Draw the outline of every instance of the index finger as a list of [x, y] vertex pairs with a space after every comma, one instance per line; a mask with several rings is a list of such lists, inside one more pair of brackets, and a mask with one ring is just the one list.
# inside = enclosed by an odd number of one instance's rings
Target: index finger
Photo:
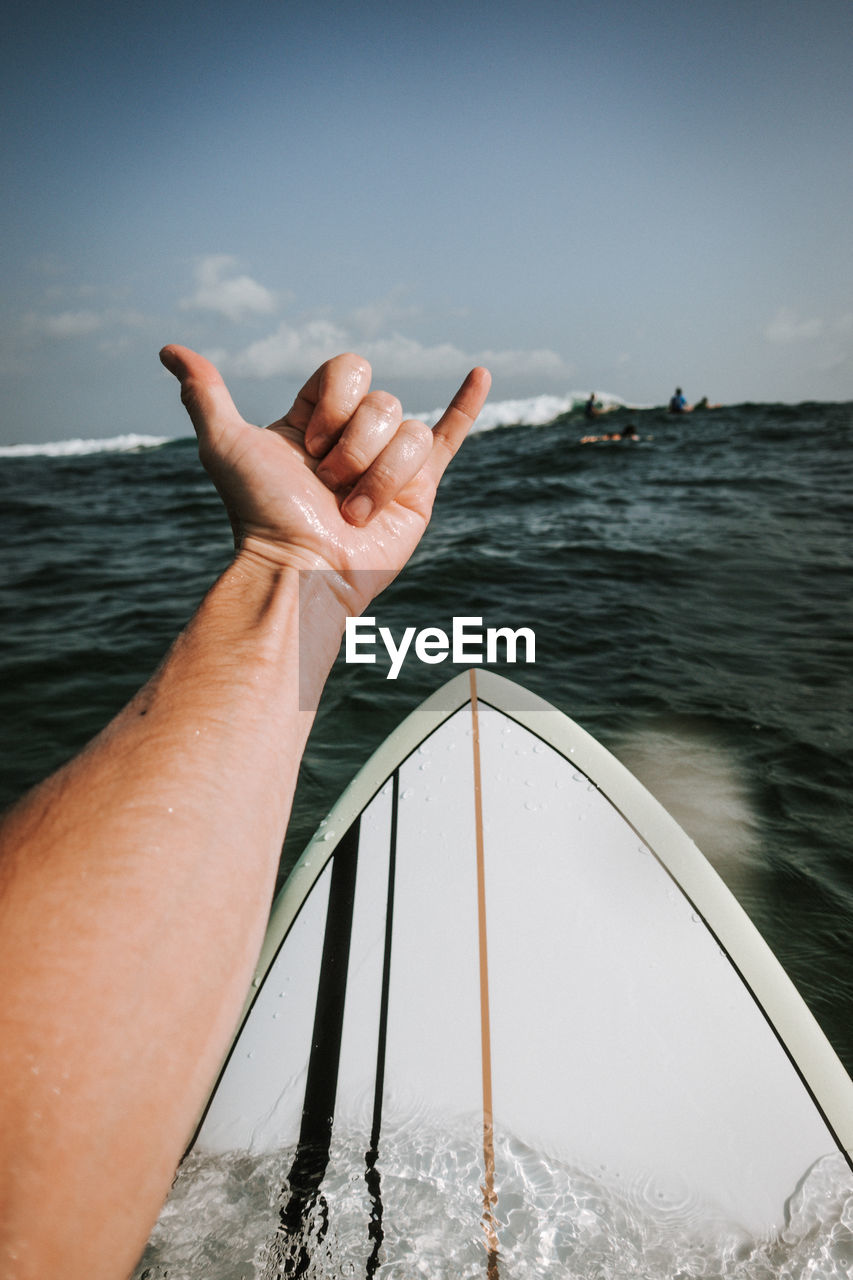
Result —
[[486, 400], [491, 384], [491, 375], [485, 367], [477, 367], [469, 373], [433, 430], [433, 447], [432, 452], [424, 467], [430, 474], [436, 485], [463, 442]]
[[291, 408], [281, 421], [287, 425], [304, 432], [306, 449], [313, 456], [319, 458], [328, 451], [354, 413], [369, 388], [372, 368], [365, 359], [353, 353], [345, 353], [326, 361], [308, 380], [298, 394]]

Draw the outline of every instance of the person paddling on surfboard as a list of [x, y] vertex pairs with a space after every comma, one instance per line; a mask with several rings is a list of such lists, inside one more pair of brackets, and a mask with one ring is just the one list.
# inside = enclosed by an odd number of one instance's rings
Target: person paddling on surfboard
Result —
[[124, 1278], [141, 1254], [238, 1018], [262, 940], [299, 764], [324, 681], [339, 649], [347, 615], [358, 615], [405, 564], [426, 529], [440, 478], [483, 405], [491, 379], [484, 368], [470, 372], [434, 430], [403, 417], [398, 399], [371, 386], [368, 362], [351, 353], [329, 360], [306, 382], [289, 411], [264, 431], [242, 420], [216, 367], [185, 347], [166, 346], [160, 360], [176, 378], [198, 438], [201, 459], [223, 500], [235, 534], [236, 557], [211, 589], [152, 679], [84, 751], [17, 804], [0, 827], [0, 1147], [0, 1274], [26, 1280], [61, 1274], [64, 1280]]
[[639, 439], [635, 425], [628, 422], [621, 432], [599, 435], [588, 435], [581, 438], [579, 443], [583, 444], [606, 441], [632, 441], [637, 442]]

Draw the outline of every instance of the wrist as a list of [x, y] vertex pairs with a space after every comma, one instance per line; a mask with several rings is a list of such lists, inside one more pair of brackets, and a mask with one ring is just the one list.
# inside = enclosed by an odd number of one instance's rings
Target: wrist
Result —
[[280, 580], [282, 574], [296, 573], [303, 609], [310, 603], [310, 617], [318, 621], [322, 618], [327, 626], [338, 626], [342, 636], [347, 616], [359, 616], [396, 575], [398, 569], [372, 569], [336, 568], [323, 556], [306, 548], [291, 544], [278, 544], [250, 535], [240, 541], [232, 567], [260, 581], [275, 582]]
[[352, 589], [343, 576], [327, 567], [310, 567], [308, 559], [301, 565], [275, 560], [244, 544], [214, 589], [232, 612], [245, 645], [244, 656], [256, 670], [269, 669], [277, 686], [284, 676], [300, 711], [313, 713], [340, 648], [348, 615], [362, 607], [354, 601]]
[[269, 623], [276, 634], [280, 634], [283, 620], [295, 618], [297, 627], [308, 626], [315, 634], [320, 632], [341, 638], [350, 608], [352, 591], [344, 576], [331, 569], [322, 561], [306, 555], [284, 555], [279, 559], [246, 542], [239, 549], [220, 582], [229, 584], [241, 598], [248, 618], [253, 618], [259, 624]]

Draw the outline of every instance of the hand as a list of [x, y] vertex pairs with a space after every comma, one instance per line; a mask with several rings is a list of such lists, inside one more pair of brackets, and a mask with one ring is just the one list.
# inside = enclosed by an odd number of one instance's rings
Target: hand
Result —
[[181, 382], [181, 395], [199, 439], [199, 453], [228, 510], [238, 550], [278, 566], [332, 570], [341, 578], [348, 611], [353, 612], [351, 591], [362, 598], [364, 584], [351, 575], [368, 569], [372, 585], [361, 607], [397, 574], [412, 553], [429, 521], [438, 482], [481, 409], [490, 385], [490, 374], [481, 367], [470, 372], [434, 430], [415, 420], [402, 421], [400, 402], [384, 391], [369, 391], [371, 368], [363, 358], [350, 354], [337, 356], [320, 367], [305, 384], [288, 413], [263, 431], [242, 419], [217, 369], [203, 357], [183, 347], [170, 345], [160, 352], [161, 361]]

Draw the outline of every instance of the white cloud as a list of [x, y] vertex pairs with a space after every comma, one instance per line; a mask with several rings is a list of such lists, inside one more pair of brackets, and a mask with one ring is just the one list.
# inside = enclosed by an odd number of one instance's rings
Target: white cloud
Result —
[[196, 288], [194, 293], [180, 302], [181, 309], [206, 310], [221, 314], [234, 322], [253, 314], [270, 314], [275, 311], [277, 304], [275, 296], [272, 292], [248, 275], [236, 273], [238, 265], [237, 260], [229, 255], [207, 255], [197, 263], [195, 269]]
[[70, 338], [89, 335], [101, 329], [105, 322], [105, 317], [91, 310], [82, 310], [78, 311], [67, 311], [34, 319], [34, 326], [50, 337], [61, 338]]
[[108, 307], [100, 310], [86, 309], [68, 310], [46, 314], [31, 312], [23, 318], [24, 331], [53, 339], [65, 340], [86, 337], [99, 333], [104, 335], [99, 345], [101, 350], [113, 350], [127, 344], [126, 330], [144, 331], [150, 324], [149, 317], [135, 310]]
[[351, 345], [346, 332], [328, 321], [311, 321], [300, 330], [284, 322], [268, 337], [253, 342], [232, 357], [226, 356], [222, 361], [225, 370], [244, 377], [263, 379], [282, 375], [305, 377], [332, 355], [350, 349]]
[[816, 367], [822, 374], [833, 373], [839, 370], [848, 369], [853, 365], [853, 313], [847, 312], [839, 316], [827, 326], [826, 339], [822, 356]]
[[405, 292], [403, 288], [398, 287], [385, 296], [362, 305], [353, 311], [350, 318], [355, 332], [361, 336], [359, 341], [366, 341], [379, 335], [384, 331], [409, 322], [420, 314], [420, 308], [403, 302]]
[[814, 339], [823, 332], [823, 321], [819, 318], [800, 319], [793, 308], [781, 307], [764, 330], [764, 336], [768, 341], [779, 344], [789, 344]]
[[451, 343], [426, 345], [398, 333], [388, 337], [365, 342], [359, 348], [369, 361], [386, 376], [417, 378], [454, 376], [474, 365], [485, 365], [497, 376], [562, 376], [569, 373], [565, 362], [556, 352], [546, 349], [525, 350], [521, 349], [467, 351]]
[[241, 376], [260, 379], [284, 375], [304, 378], [321, 363], [339, 352], [355, 350], [366, 358], [382, 378], [429, 378], [455, 376], [474, 365], [484, 364], [497, 376], [565, 376], [569, 371], [561, 356], [548, 349], [466, 351], [452, 343], [426, 344], [398, 333], [383, 337], [359, 338], [343, 327], [326, 320], [314, 320], [299, 328], [284, 322], [270, 336], [252, 343], [231, 357], [219, 352], [224, 371]]
[[486, 350], [473, 356], [474, 362], [485, 365], [496, 375], [506, 377], [535, 375], [551, 377], [565, 376], [571, 371], [561, 356], [549, 349], [511, 350], [500, 351]]
[[361, 344], [361, 353], [384, 377], [407, 378], [433, 378], [455, 373], [469, 360], [461, 349], [450, 343], [427, 345], [397, 333], [387, 337], [374, 339]]

